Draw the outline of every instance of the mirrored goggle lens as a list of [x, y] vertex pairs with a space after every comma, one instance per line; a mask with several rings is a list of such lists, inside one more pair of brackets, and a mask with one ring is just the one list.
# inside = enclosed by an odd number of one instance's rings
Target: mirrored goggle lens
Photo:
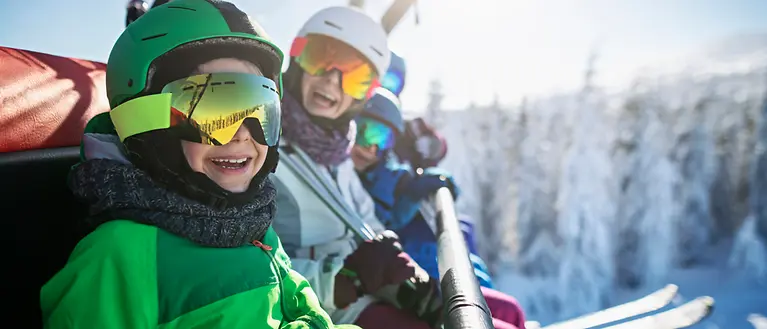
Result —
[[260, 143], [270, 146], [276, 146], [279, 139], [281, 120], [280, 99], [275, 82], [262, 76], [242, 73], [215, 73], [197, 75], [177, 80], [166, 85], [160, 94], [141, 97], [129, 101], [112, 110], [110, 115], [121, 140], [133, 135], [157, 129], [178, 128], [183, 131], [182, 138], [195, 142], [213, 145], [222, 145], [229, 142], [243, 123], [249, 128], [255, 126], [260, 128], [261, 132], [250, 130], [251, 134]]
[[400, 74], [392, 71], [388, 71], [384, 76], [381, 81], [381, 86], [386, 89], [390, 91], [394, 94], [398, 96], [401, 92], [403, 88], [403, 80]]
[[357, 126], [356, 144], [365, 147], [376, 145], [379, 150], [384, 150], [389, 149], [394, 146], [395, 138], [394, 132], [390, 126], [373, 119], [365, 117], [359, 117], [355, 119]]
[[343, 42], [334, 38], [322, 35], [310, 34], [305, 37], [296, 38], [291, 49], [291, 55], [303, 70], [309, 74], [317, 76], [336, 70], [341, 73], [341, 83], [343, 91], [355, 99], [362, 100], [367, 98], [371, 89], [379, 85], [377, 72], [372, 64], [360, 52]]

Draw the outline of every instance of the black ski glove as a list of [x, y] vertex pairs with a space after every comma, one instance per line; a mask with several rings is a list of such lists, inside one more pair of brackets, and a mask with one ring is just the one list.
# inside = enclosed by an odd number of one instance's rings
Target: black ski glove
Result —
[[410, 312], [420, 319], [427, 322], [431, 328], [441, 328], [443, 321], [443, 307], [441, 294], [438, 280], [430, 277], [423, 271], [417, 271], [424, 275], [417, 275], [410, 281], [415, 284], [402, 284], [399, 289], [396, 297], [400, 307], [404, 310]]
[[351, 273], [343, 270], [337, 274], [335, 278], [334, 301], [337, 308], [343, 309], [355, 302], [364, 294], [361, 288], [361, 284], [355, 273]]
[[344, 268], [355, 274], [360, 281], [362, 291], [366, 294], [373, 294], [384, 286], [401, 283], [414, 275], [416, 264], [407, 254], [403, 252], [397, 236], [393, 231], [386, 231], [374, 240], [364, 242], [351, 254], [346, 258]]

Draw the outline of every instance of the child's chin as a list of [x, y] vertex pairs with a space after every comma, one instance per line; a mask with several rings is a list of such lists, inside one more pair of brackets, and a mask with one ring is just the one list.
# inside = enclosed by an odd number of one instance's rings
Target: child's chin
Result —
[[235, 193], [241, 193], [246, 191], [248, 187], [248, 184], [244, 185], [243, 185], [235, 187], [223, 187], [222, 185], [222, 188], [230, 192]]
[[230, 181], [228, 182], [223, 182], [214, 180], [214, 181], [218, 186], [227, 191], [234, 193], [240, 193], [245, 192], [248, 188], [250, 184], [250, 181], [246, 182], [248, 183], [243, 182], [235, 183]]

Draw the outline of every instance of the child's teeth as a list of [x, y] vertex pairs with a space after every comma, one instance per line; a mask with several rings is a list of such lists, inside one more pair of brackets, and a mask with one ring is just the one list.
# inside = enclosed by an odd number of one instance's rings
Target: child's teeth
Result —
[[248, 158], [242, 158], [240, 159], [212, 159], [213, 161], [220, 162], [238, 163], [242, 163], [248, 160], [246, 159]]

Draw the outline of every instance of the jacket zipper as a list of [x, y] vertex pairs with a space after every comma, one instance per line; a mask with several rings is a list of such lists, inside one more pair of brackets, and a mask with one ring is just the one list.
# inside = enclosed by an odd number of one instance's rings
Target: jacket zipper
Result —
[[[295, 321], [296, 319], [288, 310], [285, 304], [285, 291], [281, 275], [278, 264], [276, 260], [270, 251], [274, 248], [261, 242], [262, 241], [254, 240], [253, 245], [264, 251], [270, 259], [271, 266], [273, 267], [277, 277], [280, 290], [280, 302], [281, 308], [283, 315], [283, 319], [287, 318], [287, 319], [291, 321]], [[314, 320], [310, 321], [304, 321], [313, 328], [322, 329], [322, 327], [317, 325]], [[284, 321], [281, 321], [281, 326]]]

